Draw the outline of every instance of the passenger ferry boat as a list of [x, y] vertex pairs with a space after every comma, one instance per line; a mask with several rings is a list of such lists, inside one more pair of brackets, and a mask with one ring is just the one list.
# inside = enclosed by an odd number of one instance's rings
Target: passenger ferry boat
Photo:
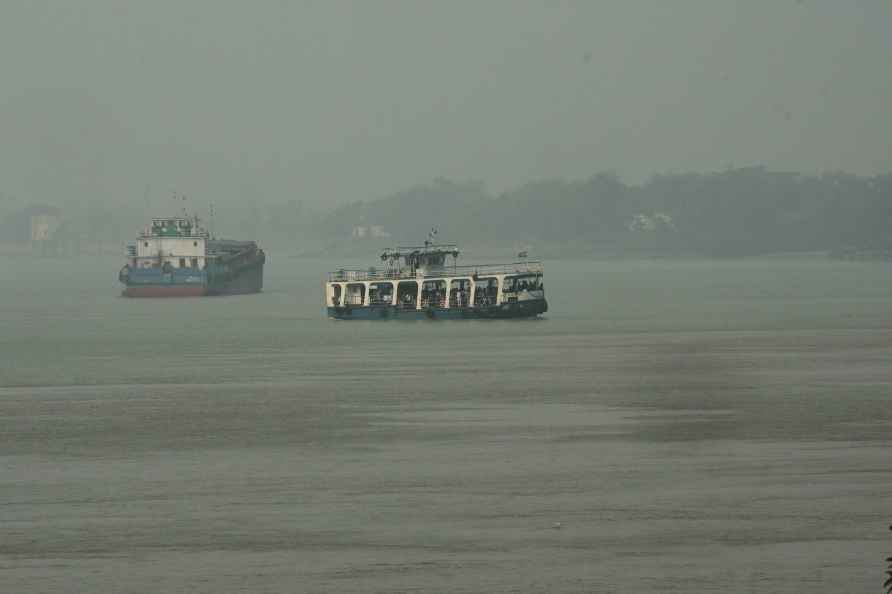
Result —
[[136, 243], [127, 247], [127, 262], [119, 273], [119, 281], [124, 284], [123, 297], [173, 297], [256, 293], [262, 291], [265, 254], [254, 241], [237, 241], [212, 238], [207, 230], [199, 226], [198, 217], [153, 218], [151, 226], [138, 235]]
[[338, 319], [412, 319], [513, 318], [534, 317], [547, 311], [543, 280], [543, 264], [537, 261], [522, 261], [509, 264], [487, 265], [458, 265], [459, 250], [455, 244], [435, 244], [429, 240], [422, 246], [400, 247], [383, 251], [380, 259], [385, 263], [383, 271], [373, 267], [365, 270], [340, 270], [329, 273], [325, 288], [325, 299], [328, 317]]

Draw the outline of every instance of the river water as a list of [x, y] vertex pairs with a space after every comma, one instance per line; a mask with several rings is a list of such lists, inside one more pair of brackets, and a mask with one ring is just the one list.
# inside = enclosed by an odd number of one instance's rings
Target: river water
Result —
[[266, 289], [261, 295], [198, 299], [130, 300], [118, 297], [117, 260], [0, 260], [0, 591], [120, 593], [227, 592], [880, 592], [887, 555], [892, 555], [892, 406], [892, 268], [884, 264], [851, 264], [814, 258], [707, 261], [547, 262], [546, 288], [551, 310], [543, 319], [523, 321], [329, 321], [322, 316], [322, 276], [336, 263], [273, 255], [267, 264]]

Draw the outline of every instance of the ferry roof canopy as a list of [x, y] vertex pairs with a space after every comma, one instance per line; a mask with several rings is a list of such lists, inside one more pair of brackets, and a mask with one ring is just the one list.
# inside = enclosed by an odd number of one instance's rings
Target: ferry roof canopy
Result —
[[422, 254], [439, 255], [451, 255], [456, 258], [460, 252], [456, 244], [432, 244], [426, 242], [424, 246], [401, 246], [385, 249], [381, 257], [382, 260], [391, 259], [397, 259], [402, 257], [424, 255]]

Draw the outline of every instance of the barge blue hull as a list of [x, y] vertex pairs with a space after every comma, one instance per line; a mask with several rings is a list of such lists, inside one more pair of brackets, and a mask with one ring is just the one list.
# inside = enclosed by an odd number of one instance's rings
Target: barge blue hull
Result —
[[173, 297], [196, 296], [218, 296], [257, 293], [262, 291], [264, 258], [261, 257], [237, 268], [211, 266], [206, 271], [188, 268], [165, 271], [160, 268], [128, 269], [119, 276], [125, 287], [122, 294], [128, 297]]
[[327, 313], [328, 317], [345, 320], [378, 320], [399, 319], [403, 320], [440, 319], [496, 319], [529, 318], [547, 312], [548, 308], [546, 299], [535, 300], [507, 303], [496, 306], [456, 308], [445, 308], [407, 309], [396, 306], [385, 305], [379, 306], [359, 306], [327, 307]]

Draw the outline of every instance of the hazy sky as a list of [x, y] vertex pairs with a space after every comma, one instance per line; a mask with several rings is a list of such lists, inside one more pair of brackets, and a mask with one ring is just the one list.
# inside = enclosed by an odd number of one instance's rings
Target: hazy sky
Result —
[[516, 0], [366, 1], [3, 0], [0, 9], [0, 191], [58, 203], [47, 194], [97, 192], [140, 200], [147, 183], [156, 194], [175, 189], [203, 197], [292, 198], [317, 203], [371, 199], [438, 176], [482, 180], [495, 192], [540, 177], [585, 177], [599, 170], [614, 169], [631, 182], [653, 173], [685, 170], [706, 171], [753, 164], [812, 173], [839, 169], [862, 174], [889, 172], [892, 153], [892, 3], [888, 0], [706, 0], [526, 1]]

